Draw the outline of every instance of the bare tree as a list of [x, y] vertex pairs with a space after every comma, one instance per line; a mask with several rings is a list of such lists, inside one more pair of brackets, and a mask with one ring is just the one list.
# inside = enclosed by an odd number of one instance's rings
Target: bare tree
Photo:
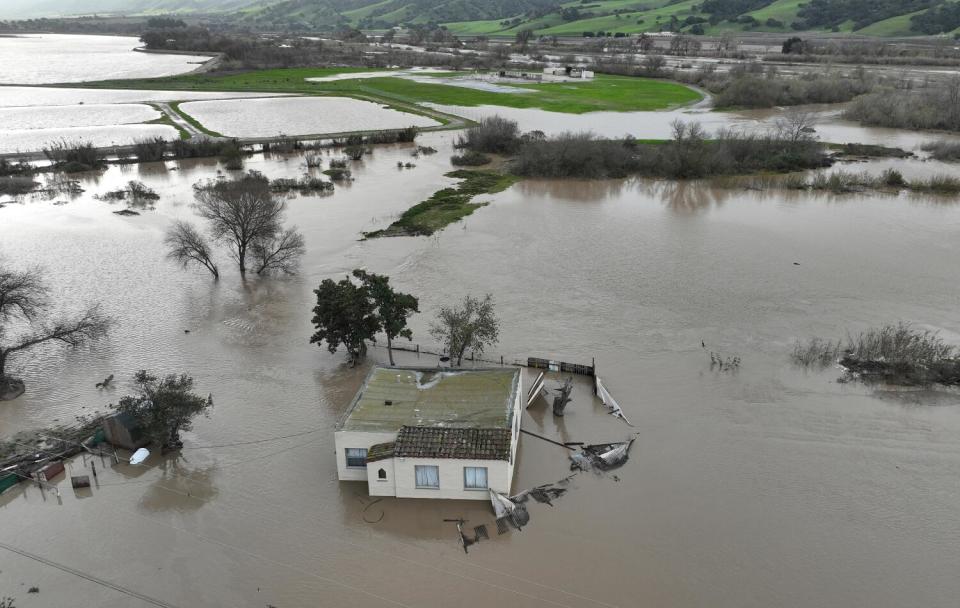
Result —
[[643, 60], [643, 70], [644, 74], [653, 77], [661, 75], [662, 71], [666, 65], [666, 59], [661, 55], [652, 54], [654, 55], [646, 55]]
[[275, 273], [294, 274], [298, 268], [300, 257], [305, 253], [304, 236], [294, 227], [285, 230], [270, 237], [258, 239], [253, 242], [251, 250], [256, 266], [256, 273], [259, 275]]
[[274, 240], [281, 230], [286, 204], [270, 191], [269, 182], [262, 174], [250, 172], [236, 179], [213, 181], [195, 188], [199, 214], [210, 222], [211, 235], [216, 240], [227, 244], [242, 274], [246, 274], [248, 255], [258, 242]]
[[461, 304], [453, 306], [442, 306], [435, 322], [431, 325], [430, 332], [433, 337], [444, 344], [451, 358], [456, 360], [456, 365], [460, 367], [465, 352], [469, 349], [475, 354], [482, 354], [485, 348], [496, 343], [499, 337], [499, 320], [495, 315], [492, 295], [488, 294], [482, 299], [467, 295]]
[[785, 113], [784, 116], [776, 120], [775, 125], [776, 134], [779, 138], [787, 140], [794, 143], [805, 140], [811, 139], [811, 134], [815, 131], [814, 127], [816, 120], [816, 115], [812, 112], [800, 109], [794, 109]]
[[78, 347], [88, 340], [99, 338], [105, 334], [111, 323], [110, 319], [101, 313], [98, 306], [92, 306], [77, 315], [59, 314], [44, 322], [39, 319], [50, 314], [49, 291], [45, 284], [40, 270], [15, 271], [0, 266], [0, 397], [19, 395], [23, 390], [23, 382], [6, 375], [6, 368], [11, 356], [47, 342], [56, 342]]
[[167, 232], [164, 241], [169, 250], [168, 257], [181, 264], [184, 269], [192, 263], [198, 264], [208, 269], [213, 275], [215, 279], [219, 279], [219, 270], [212, 258], [212, 252], [204, 236], [191, 224], [185, 221], [177, 220]]

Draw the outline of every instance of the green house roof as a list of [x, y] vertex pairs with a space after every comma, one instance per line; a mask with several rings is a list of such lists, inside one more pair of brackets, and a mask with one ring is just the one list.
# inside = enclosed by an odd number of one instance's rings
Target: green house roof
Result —
[[520, 371], [514, 368], [475, 369], [467, 370], [440, 370], [433, 368], [395, 368], [375, 367], [370, 373], [337, 430], [380, 432], [396, 432], [404, 426], [466, 428], [510, 428], [512, 424], [513, 405], [519, 385]]

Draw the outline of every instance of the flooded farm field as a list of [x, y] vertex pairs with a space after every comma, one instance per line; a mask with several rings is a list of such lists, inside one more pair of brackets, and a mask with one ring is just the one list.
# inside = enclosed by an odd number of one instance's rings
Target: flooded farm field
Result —
[[[939, 330], [949, 342], [960, 342], [957, 300], [960, 203], [937, 197], [756, 192], [652, 180], [524, 181], [486, 198], [491, 204], [432, 237], [360, 240], [360, 232], [384, 227], [410, 206], [456, 180], [446, 177], [455, 133], [434, 133], [417, 138], [440, 153], [412, 159], [412, 146], [381, 146], [351, 167], [355, 179], [328, 196], [290, 198], [288, 218], [304, 232], [307, 251], [300, 276], [242, 280], [231, 269], [217, 283], [198, 271], [182, 271], [164, 257], [163, 232], [173, 219], [194, 217], [192, 184], [223, 170], [214, 160], [119, 166], [81, 178], [83, 195], [8, 202], [0, 211], [0, 255], [16, 264], [41, 264], [72, 304], [99, 301], [118, 322], [108, 339], [78, 351], [36, 351], [18, 359], [29, 392], [0, 406], [0, 428], [5, 434], [100, 410], [124, 394], [133, 371], [189, 372], [216, 403], [210, 418], [198, 421], [179, 457], [151, 457], [145, 468], [97, 462], [100, 486], [79, 495], [61, 480], [61, 498], [24, 485], [0, 496], [1, 542], [27, 553], [0, 553], [0, 593], [39, 586], [23, 606], [61, 606], [73, 601], [107, 607], [150, 605], [127, 591], [177, 606], [438, 606], [454, 600], [464, 606], [673, 607], [954, 606], [960, 588], [955, 569], [960, 560], [960, 400], [955, 393], [886, 391], [836, 382], [836, 370], [802, 371], [788, 362], [795, 338], [831, 337], [900, 319]], [[427, 327], [438, 306], [467, 294], [493, 293], [502, 322], [501, 341], [491, 358], [541, 356], [595, 363], [635, 429], [607, 415], [581, 380], [563, 419], [554, 419], [543, 404], [526, 410], [522, 428], [562, 441], [601, 442], [638, 434], [629, 463], [614, 477], [580, 473], [553, 507], [532, 503], [530, 526], [474, 545], [465, 556], [449, 517], [492, 525], [489, 504], [387, 498], [371, 505], [364, 484], [337, 481], [332, 431], [367, 371], [310, 344], [312, 289], [357, 267], [389, 275], [399, 289], [418, 295], [423, 313], [412, 318], [415, 342], [430, 346]], [[513, 487], [523, 489], [569, 475], [565, 449], [523, 435]], [[154, 209], [127, 218], [96, 196], [131, 180], [141, 181], [161, 196]], [[302, 156], [256, 156], [245, 165], [272, 178], [299, 176], [306, 171]], [[889, 160], [856, 166], [872, 172], [894, 165], [908, 177], [930, 172], [930, 162]], [[123, 587], [120, 591], [35, 562], [35, 555]], [[707, 350], [742, 358], [739, 370], [712, 370]], [[405, 354], [398, 362], [433, 366], [437, 358]], [[120, 386], [100, 392], [94, 383], [115, 373]], [[90, 465], [77, 458], [69, 474], [86, 474]]]
[[107, 147], [129, 145], [139, 140], [158, 137], [168, 140], [174, 140], [179, 136], [175, 127], [159, 124], [115, 124], [107, 126], [59, 127], [48, 128], [0, 130], [0, 153], [10, 153], [38, 151], [51, 144], [65, 140], [69, 142], [81, 141], [90, 143], [97, 147]]
[[15, 107], [66, 106], [93, 104], [122, 104], [161, 101], [180, 101], [280, 96], [280, 94], [262, 93], [227, 92], [171, 91], [108, 89], [94, 89], [59, 87], [34, 87], [0, 86], [0, 108]]
[[142, 46], [137, 37], [50, 34], [0, 37], [0, 65], [4, 66], [0, 73], [0, 84], [47, 84], [109, 79], [160, 77], [188, 72], [212, 57], [206, 56], [133, 52], [134, 48]]
[[347, 98], [327, 97], [283, 97], [281, 98], [214, 101], [195, 101], [183, 104], [182, 110], [197, 119], [208, 129], [233, 137], [267, 137], [279, 135], [303, 135], [367, 130], [438, 126], [439, 122], [426, 117], [391, 109], [379, 104]]
[[[584, 114], [564, 114], [534, 109], [482, 106], [473, 107], [426, 104], [437, 110], [478, 121], [486, 117], [497, 115], [516, 121], [522, 131], [539, 130], [548, 135], [556, 135], [566, 132], [591, 132], [601, 137], [620, 138], [629, 135], [643, 139], [668, 139], [672, 137], [671, 123], [676, 120], [687, 122], [699, 122], [709, 133], [724, 128], [750, 130], [770, 128], [785, 112], [781, 109], [713, 111], [709, 99], [693, 106], [667, 111], [639, 112], [592, 112]], [[823, 142], [842, 143], [853, 142], [888, 146], [912, 150], [927, 142], [958, 139], [956, 135], [930, 131], [924, 132], [874, 127], [866, 128], [842, 118], [843, 104], [796, 106], [797, 110], [809, 112], [814, 118], [818, 138]]]

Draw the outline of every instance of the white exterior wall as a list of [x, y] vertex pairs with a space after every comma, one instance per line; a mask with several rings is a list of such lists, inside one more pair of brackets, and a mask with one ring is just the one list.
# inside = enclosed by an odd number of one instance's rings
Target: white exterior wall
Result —
[[[500, 460], [435, 459], [417, 458], [393, 458], [395, 475], [396, 497], [478, 500], [489, 500], [489, 494], [486, 489], [464, 489], [464, 467], [487, 467], [488, 487], [502, 493], [509, 493], [513, 466], [506, 461]], [[439, 467], [439, 488], [416, 488], [415, 465], [417, 465], [433, 465]], [[371, 479], [369, 485], [372, 489], [376, 482]]]
[[367, 480], [367, 467], [346, 467], [345, 448], [364, 448], [369, 449], [371, 445], [395, 441], [397, 432], [373, 432], [337, 431], [334, 437], [335, 443], [338, 478], [342, 481], [354, 480], [363, 481]]
[[[368, 463], [367, 465], [368, 487], [368, 494], [371, 496], [396, 496], [394, 459], [389, 458]], [[386, 472], [386, 479], [380, 479], [378, 473], [381, 468]]]
[[[521, 375], [519, 379], [513, 406], [510, 455], [510, 460], [479, 460], [400, 458], [386, 459], [370, 463], [365, 467], [346, 467], [345, 448], [369, 448], [373, 445], [396, 441], [397, 432], [375, 432], [337, 431], [334, 436], [338, 477], [342, 481], [368, 481], [368, 493], [372, 496], [385, 496], [478, 500], [490, 500], [487, 490], [465, 489], [463, 468], [472, 466], [488, 468], [488, 485], [491, 489], [507, 495], [511, 494], [523, 407], [524, 394]], [[416, 488], [414, 465], [439, 466], [440, 489]], [[376, 474], [383, 467], [387, 473], [387, 481], [379, 481]]]

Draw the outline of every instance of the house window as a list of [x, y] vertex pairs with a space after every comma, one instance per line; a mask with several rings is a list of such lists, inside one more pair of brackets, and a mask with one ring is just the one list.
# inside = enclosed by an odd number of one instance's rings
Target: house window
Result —
[[465, 489], [488, 489], [488, 478], [487, 473], [488, 471], [486, 467], [464, 467], [464, 485]]
[[378, 479], [381, 480], [385, 480], [387, 479], [387, 475], [386, 470], [382, 468], [378, 470]]
[[415, 480], [417, 488], [439, 488], [439, 467], [434, 465], [415, 465]]
[[363, 448], [345, 448], [346, 460], [346, 467], [366, 467], [367, 449]]

